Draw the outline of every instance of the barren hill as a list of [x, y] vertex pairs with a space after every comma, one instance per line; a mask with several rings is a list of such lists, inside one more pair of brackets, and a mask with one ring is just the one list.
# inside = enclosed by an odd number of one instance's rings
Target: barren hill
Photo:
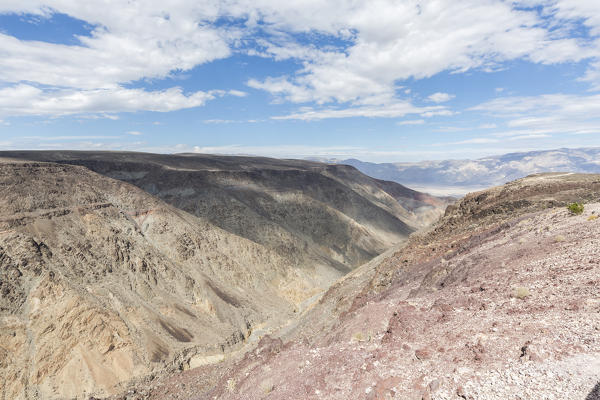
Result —
[[[137, 387], [137, 398], [166, 399], [174, 396], [202, 399], [480, 399], [596, 399], [600, 385], [600, 226], [600, 175], [562, 174], [542, 174], [528, 177], [502, 186], [471, 194], [447, 210], [443, 218], [428, 231], [412, 236], [409, 241], [364, 265], [338, 281], [313, 308], [307, 311], [295, 326], [263, 338], [256, 348], [242, 357], [146, 383]], [[585, 212], [573, 216], [564, 206], [573, 201], [585, 201]]]
[[296, 161], [196, 155], [167, 156], [131, 153], [33, 152], [0, 153], [0, 393], [3, 398], [77, 398], [114, 393], [128, 382], [168, 368], [183, 369], [217, 361], [276, 327], [292, 321], [334, 281], [396, 243], [441, 213], [445, 201], [367, 177], [350, 167]]

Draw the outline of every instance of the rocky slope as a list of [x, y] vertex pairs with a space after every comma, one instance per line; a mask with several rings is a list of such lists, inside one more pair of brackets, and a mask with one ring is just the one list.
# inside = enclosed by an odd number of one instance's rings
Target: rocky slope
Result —
[[[207, 220], [225, 230], [277, 250], [279, 255], [296, 264], [326, 265], [326, 270], [337, 270], [326, 274], [339, 276], [362, 264], [404, 238], [412, 232], [435, 221], [443, 211], [450, 199], [441, 199], [411, 190], [392, 182], [375, 180], [348, 166], [326, 164], [297, 160], [283, 160], [253, 157], [233, 157], [195, 154], [165, 155], [142, 153], [98, 152], [0, 152], [0, 156], [84, 166], [103, 175], [131, 183], [180, 209]], [[321, 285], [326, 287], [330, 280]]]
[[[600, 223], [600, 175], [546, 174], [532, 176], [509, 184], [469, 195], [447, 211], [444, 217], [433, 227], [349, 274], [334, 285], [313, 308], [307, 311], [295, 326], [263, 339], [253, 351], [215, 366], [196, 369], [139, 385], [129, 398], [256, 399], [541, 399], [597, 399], [600, 376]], [[586, 202], [583, 215], [572, 216], [564, 206], [571, 201]]]
[[270, 329], [294, 319], [320, 293], [335, 280], [407, 236], [439, 211], [444, 202], [388, 183], [370, 179], [348, 167], [289, 161], [202, 156], [165, 156], [125, 153], [19, 153], [0, 153], [0, 329], [0, 398], [83, 398], [114, 393], [134, 379], [146, 379], [162, 369], [185, 369], [222, 359]]

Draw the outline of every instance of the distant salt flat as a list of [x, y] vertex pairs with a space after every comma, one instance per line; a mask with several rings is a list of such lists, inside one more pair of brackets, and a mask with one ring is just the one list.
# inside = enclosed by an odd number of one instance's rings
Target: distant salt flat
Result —
[[430, 185], [432, 186], [424, 185], [415, 185], [407, 184], [406, 186], [412, 189], [420, 192], [424, 192], [436, 196], [443, 196], [462, 197], [468, 193], [474, 192], [486, 189], [490, 186], [483, 185], [479, 186], [444, 186]]

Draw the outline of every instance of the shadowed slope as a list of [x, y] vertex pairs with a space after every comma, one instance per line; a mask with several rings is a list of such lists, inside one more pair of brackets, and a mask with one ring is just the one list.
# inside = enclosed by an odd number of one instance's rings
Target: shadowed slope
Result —
[[334, 279], [362, 264], [391, 246], [405, 239], [411, 232], [432, 222], [440, 215], [447, 203], [440, 199], [412, 191], [392, 182], [377, 181], [362, 174], [352, 167], [296, 160], [280, 160], [256, 157], [235, 157], [187, 154], [183, 155], [162, 155], [141, 153], [89, 152], [5, 152], [0, 154], [5, 156], [81, 165], [101, 174], [131, 183], [179, 208], [204, 219], [228, 231], [273, 249], [290, 263], [324, 269], [319, 275], [328, 275], [320, 286], [324, 288]]

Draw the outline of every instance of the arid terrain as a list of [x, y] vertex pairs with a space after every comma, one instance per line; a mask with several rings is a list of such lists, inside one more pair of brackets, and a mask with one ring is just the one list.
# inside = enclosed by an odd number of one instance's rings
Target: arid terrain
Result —
[[351, 167], [291, 160], [197, 155], [165, 156], [139, 153], [47, 152], [0, 152], [0, 399], [52, 399], [102, 397], [115, 394], [157, 376], [205, 365], [218, 366], [240, 357], [266, 333], [291, 328], [331, 284], [440, 217], [448, 201], [410, 190], [398, 184], [371, 179]]
[[[135, 153], [49, 152], [0, 153], [0, 292], [0, 392], [3, 399], [341, 399], [596, 399], [600, 374], [600, 175], [561, 173], [535, 175], [469, 195], [455, 203], [413, 191], [398, 184], [371, 179], [349, 166], [289, 160], [199, 155], [158, 155]], [[575, 216], [565, 207], [572, 202], [584, 202], [584, 213]]]
[[[600, 387], [600, 176], [563, 173], [536, 175], [484, 191], [470, 194], [447, 210], [445, 214], [434, 226], [350, 273], [333, 285], [321, 299], [291, 326], [266, 336], [250, 351], [230, 357], [219, 363], [140, 382], [118, 398], [135, 399], [546, 399], [598, 399]], [[572, 215], [565, 206], [574, 201], [584, 201], [586, 210], [580, 215]]]
[[600, 0], [84, 0], [0, 0], [0, 400], [600, 400]]

